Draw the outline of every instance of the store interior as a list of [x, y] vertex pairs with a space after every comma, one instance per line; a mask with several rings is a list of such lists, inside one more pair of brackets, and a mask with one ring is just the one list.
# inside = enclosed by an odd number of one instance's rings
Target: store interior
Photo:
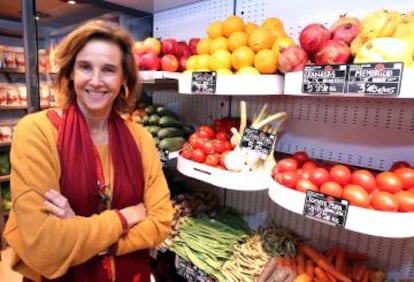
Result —
[[[170, 236], [155, 250], [151, 250], [153, 271], [156, 281], [257, 281], [270, 261], [276, 265], [281, 257], [284, 279], [259, 281], [302, 281], [299, 258], [304, 253], [303, 244], [330, 260], [329, 264], [353, 281], [414, 281], [414, 118], [414, 94], [411, 87], [414, 76], [414, 4], [404, 0], [388, 1], [349, 1], [338, 3], [295, 1], [284, 3], [262, 0], [227, 1], [223, 0], [176, 0], [172, 1], [96, 0], [67, 1], [61, 0], [22, 0], [0, 2], [0, 159], [0, 186], [1, 192], [0, 229], [2, 233], [12, 202], [10, 191], [10, 164], [8, 160], [14, 126], [27, 114], [54, 107], [53, 79], [56, 71], [50, 61], [55, 47], [65, 35], [85, 21], [98, 18], [118, 23], [130, 32], [134, 39], [142, 90], [141, 98], [130, 118], [145, 127], [153, 135], [169, 186], [174, 207], [174, 222]], [[298, 50], [288, 58], [281, 53], [294, 45], [306, 49], [305, 27], [313, 23], [327, 27], [332, 41], [334, 26], [341, 17], [359, 19], [358, 33], [362, 34], [368, 24], [367, 14], [378, 18], [372, 28], [383, 37], [401, 39], [406, 43], [407, 57], [401, 48], [383, 55], [387, 47], [398, 48], [384, 41], [376, 44], [373, 53], [356, 52], [350, 41], [347, 61], [328, 63], [323, 59], [332, 55], [333, 50], [311, 54], [301, 65]], [[281, 19], [283, 33], [272, 37], [289, 37], [293, 42], [274, 53], [274, 41], [266, 47], [254, 47], [268, 44], [262, 35], [256, 35], [257, 45], [249, 41], [248, 23], [255, 23], [258, 28], [271, 18]], [[10, 248], [1, 240], [0, 281], [21, 281], [20, 275], [9, 270]], [[257, 59], [249, 64], [254, 66], [243, 73], [233, 60], [237, 44], [246, 45]], [[243, 20], [241, 43], [212, 24], [223, 23], [234, 15]], [[351, 75], [365, 68], [382, 73], [384, 66], [392, 70], [389, 84], [369, 78], [363, 83]], [[145, 64], [147, 51], [140, 49], [146, 39], [165, 51], [158, 51], [157, 67]], [[162, 57], [171, 54], [162, 46], [172, 40], [185, 45], [173, 53], [176, 67], [169, 61], [163, 65]], [[388, 186], [378, 179], [386, 172], [399, 174], [400, 186]], [[247, 153], [240, 166], [236, 164], [238, 155], [226, 158], [237, 149], [253, 149], [256, 154], [252, 157]], [[209, 54], [209, 68], [200, 67], [201, 58], [193, 69], [189, 67], [191, 57]], [[214, 62], [212, 48], [220, 49], [224, 41], [211, 43], [217, 36], [225, 39], [226, 60], [217, 55]], [[336, 216], [321, 217], [314, 209], [332, 205]], [[324, 75], [330, 89], [313, 88], [316, 75]], [[372, 200], [378, 190], [390, 194], [388, 199]], [[266, 137], [267, 145], [257, 149], [260, 133]], [[339, 268], [341, 253], [350, 255], [345, 264]], [[359, 91], [356, 87], [367, 86], [368, 79], [376, 87]], [[396, 10], [398, 15], [387, 21], [384, 14]], [[226, 234], [223, 226], [213, 226], [212, 221], [231, 226]], [[302, 166], [309, 160], [315, 167], [306, 171]], [[374, 180], [373, 188], [365, 187], [368, 176]], [[398, 37], [397, 25], [408, 24]], [[333, 280], [317, 280], [315, 275], [310, 281], [343, 281], [337, 277]], [[207, 52], [200, 43], [209, 38]], [[203, 228], [210, 228], [211, 236], [204, 236]], [[217, 246], [217, 251], [208, 252], [208, 245]], [[335, 175], [333, 168], [340, 165], [342, 170]], [[349, 171], [349, 179], [343, 181], [343, 174]], [[393, 23], [395, 31], [386, 34]], [[181, 56], [188, 68], [182, 68]], [[335, 80], [326, 74], [334, 72]], [[5, 59], [13, 56], [12, 64]], [[251, 131], [249, 137], [244, 122]], [[329, 189], [322, 185], [330, 181]]]

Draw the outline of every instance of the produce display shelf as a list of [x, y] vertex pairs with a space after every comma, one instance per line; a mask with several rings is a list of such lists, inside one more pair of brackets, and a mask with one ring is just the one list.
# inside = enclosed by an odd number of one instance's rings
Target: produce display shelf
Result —
[[25, 73], [25, 69], [23, 68], [0, 68], [0, 73], [14, 73], [23, 74]]
[[[211, 95], [278, 95], [283, 93], [284, 85], [284, 75], [233, 75], [217, 74], [215, 93]], [[181, 75], [178, 82], [178, 92], [181, 94], [193, 94], [191, 85], [192, 83], [192, 77], [191, 72], [186, 72]]]
[[213, 185], [217, 187], [231, 190], [244, 191], [256, 191], [268, 189], [268, 185], [267, 176], [270, 172], [262, 171], [256, 171], [241, 173], [228, 171], [192, 161], [184, 158], [180, 155], [178, 155], [177, 162], [177, 170], [184, 175]]
[[[368, 235], [391, 238], [405, 238], [414, 237], [414, 212], [409, 213], [397, 212], [389, 212], [379, 211], [352, 206], [349, 206], [345, 225], [345, 229]], [[272, 201], [284, 208], [298, 214], [303, 214], [303, 210], [305, 201], [305, 193], [290, 189], [275, 182], [272, 178], [268, 177], [269, 181], [269, 187], [268, 194]]]
[[[298, 71], [296, 72], [290, 72], [285, 74], [284, 93], [288, 95], [293, 95], [316, 96], [320, 97], [321, 96], [346, 97], [376, 97], [374, 96], [366, 96], [365, 94], [357, 93], [334, 93], [322, 94], [302, 93], [302, 83], [303, 71]], [[403, 70], [402, 76], [402, 80], [400, 88], [400, 92], [398, 96], [376, 96], [382, 98], [386, 97], [395, 98], [414, 98], [414, 93], [412, 90], [412, 83], [414, 80], [414, 68], [409, 68]]]
[[28, 108], [27, 105], [0, 105], [0, 110], [26, 110]]
[[177, 80], [181, 77], [181, 73], [180, 72], [176, 72], [156, 71], [139, 71], [139, 78], [141, 82], [146, 83], [155, 83], [156, 80], [166, 80], [170, 79]]
[[177, 273], [188, 281], [191, 282], [213, 282], [217, 281], [217, 280], [200, 269], [190, 262], [177, 255], [175, 257], [175, 266], [177, 270]]
[[4, 176], [0, 176], [0, 183], [6, 182], [10, 181], [10, 175], [6, 175]]

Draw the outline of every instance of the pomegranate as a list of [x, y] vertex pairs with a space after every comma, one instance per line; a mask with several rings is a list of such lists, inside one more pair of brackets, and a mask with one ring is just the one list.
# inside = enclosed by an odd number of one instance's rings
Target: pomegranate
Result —
[[323, 25], [318, 23], [314, 23], [308, 25], [300, 32], [299, 41], [302, 48], [306, 51], [311, 54], [318, 52], [323, 43], [331, 38], [331, 32]]
[[277, 66], [277, 68], [280, 72], [285, 73], [294, 71], [298, 71], [302, 70], [304, 66], [308, 61], [308, 57], [307, 53], [304, 49], [299, 46], [290, 46], [282, 51], [279, 56]]
[[352, 23], [346, 23], [341, 25], [340, 25], [333, 30], [332, 33], [332, 39], [336, 40], [340, 40], [344, 42], [349, 45], [360, 32], [360, 26], [357, 25]]
[[342, 41], [334, 40], [328, 40], [321, 46], [320, 50], [316, 53], [315, 58], [315, 62], [318, 64], [343, 64], [348, 62], [351, 57], [351, 51], [348, 45]]

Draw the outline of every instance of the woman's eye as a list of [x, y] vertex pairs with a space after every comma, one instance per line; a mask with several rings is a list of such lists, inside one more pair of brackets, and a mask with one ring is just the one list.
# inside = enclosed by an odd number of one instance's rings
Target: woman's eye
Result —
[[116, 69], [115, 69], [111, 67], [105, 67], [103, 70], [103, 71], [108, 73], [112, 73], [116, 72]]

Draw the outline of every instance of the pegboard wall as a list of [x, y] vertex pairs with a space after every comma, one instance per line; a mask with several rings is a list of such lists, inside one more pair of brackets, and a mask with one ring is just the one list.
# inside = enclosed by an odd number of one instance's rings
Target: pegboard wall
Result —
[[236, 15], [240, 16], [247, 22], [251, 21], [260, 24], [266, 17], [278, 17], [283, 21], [286, 32], [295, 39], [298, 39], [299, 31], [306, 25], [314, 22], [324, 24], [329, 27], [341, 14], [362, 18], [366, 13], [383, 8], [399, 11], [403, 13], [414, 10], [414, 1], [400, 0], [391, 1], [383, 0], [371, 0], [359, 1], [355, 0], [349, 1], [330, 1], [324, 0], [302, 1], [288, 1], [252, 0], [238, 0], [236, 7]]
[[201, 38], [206, 36], [206, 29], [209, 23], [213, 21], [226, 19], [227, 16], [234, 14], [234, 5], [233, 1], [221, 0], [216, 0], [212, 1], [206, 0], [168, 10], [154, 14], [154, 22], [153, 31], [154, 37], [161, 38], [165, 38], [172, 37], [178, 40], [189, 40], [190, 38], [197, 37]]

